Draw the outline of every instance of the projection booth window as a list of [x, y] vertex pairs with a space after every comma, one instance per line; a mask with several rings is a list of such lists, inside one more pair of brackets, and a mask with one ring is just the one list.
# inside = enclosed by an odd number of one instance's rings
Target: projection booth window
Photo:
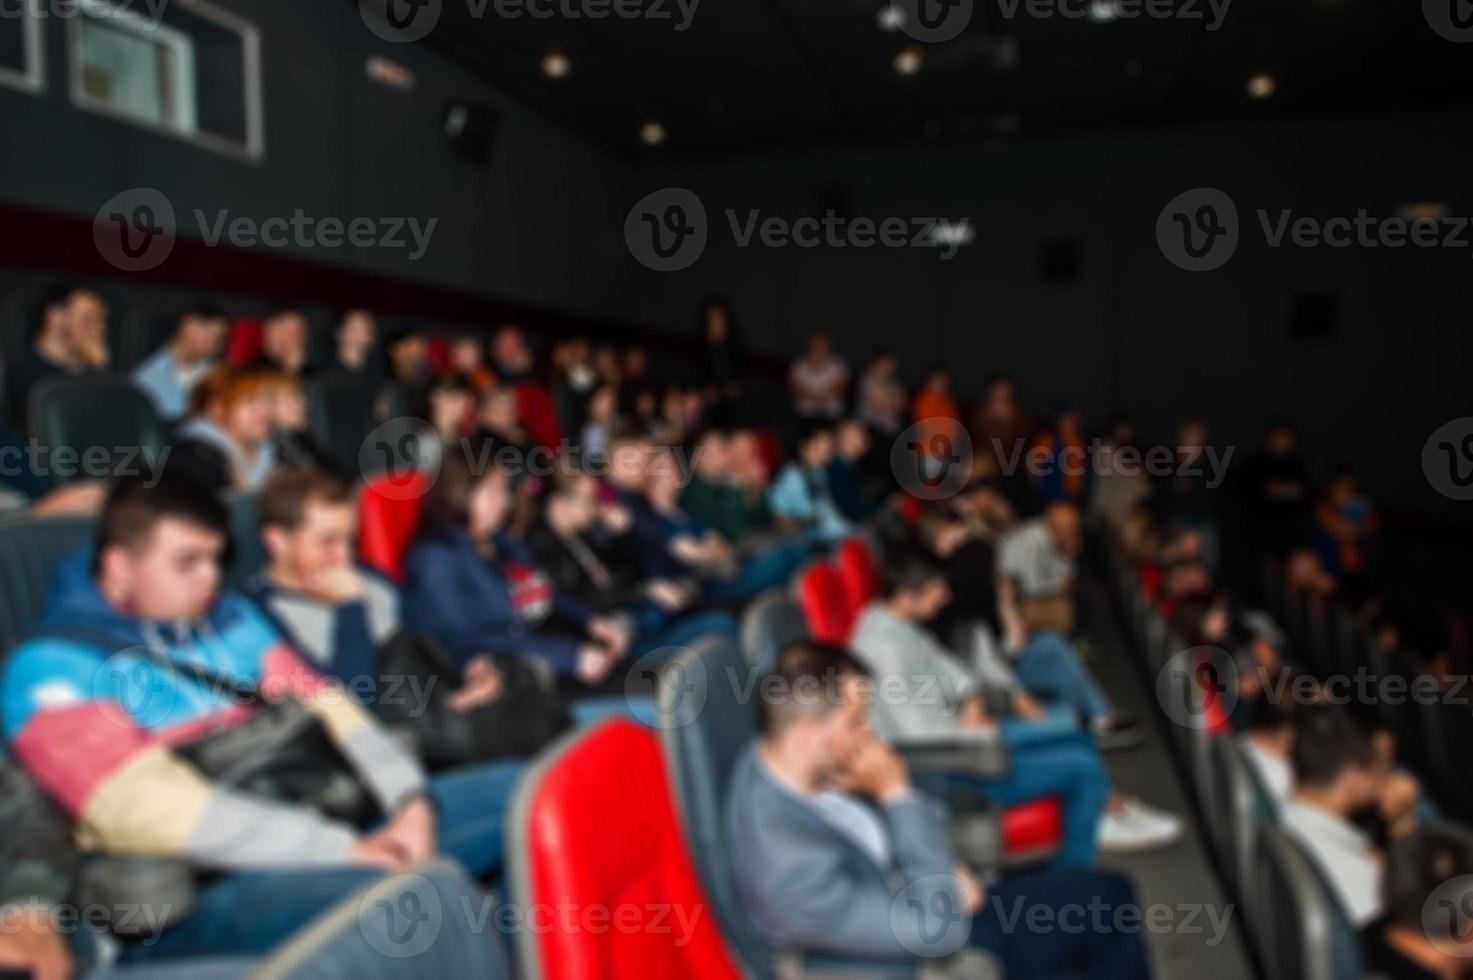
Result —
[[42, 19], [37, 7], [43, 0], [13, 0], [0, 6], [0, 84], [38, 93], [44, 86], [43, 51], [41, 40]]
[[72, 100], [76, 105], [181, 138], [211, 150], [258, 160], [263, 154], [259, 35], [254, 25], [203, 0], [179, 0], [173, 3], [144, 4], [127, 0], [79, 0], [79, 14], [68, 21]]

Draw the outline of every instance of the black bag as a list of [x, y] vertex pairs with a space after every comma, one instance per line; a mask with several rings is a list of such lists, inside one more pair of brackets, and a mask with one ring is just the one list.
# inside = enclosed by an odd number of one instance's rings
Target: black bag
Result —
[[515, 656], [492, 657], [502, 680], [502, 694], [493, 702], [463, 713], [453, 710], [447, 702], [461, 678], [461, 670], [438, 642], [431, 638], [409, 633], [399, 633], [379, 647], [379, 695], [375, 700], [380, 720], [390, 727], [411, 731], [421, 758], [433, 769], [506, 758], [530, 757], [572, 727], [572, 717], [561, 697], [546, 688], [530, 665]]
[[255, 713], [245, 722], [174, 747], [175, 751], [218, 785], [266, 799], [308, 806], [324, 815], [364, 830], [380, 816], [379, 806], [316, 717], [303, 705], [292, 700], [279, 703], [258, 701]]

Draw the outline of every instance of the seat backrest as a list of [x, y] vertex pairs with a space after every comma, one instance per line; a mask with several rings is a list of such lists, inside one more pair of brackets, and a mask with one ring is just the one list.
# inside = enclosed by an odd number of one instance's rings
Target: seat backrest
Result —
[[808, 625], [810, 636], [818, 643], [846, 648], [860, 610], [851, 606], [837, 571], [829, 563], [818, 561], [811, 564], [800, 574], [796, 584], [795, 597]]
[[229, 363], [239, 365], [247, 364], [256, 359], [262, 351], [263, 339], [262, 321], [255, 317], [241, 316], [233, 319], [227, 343], [225, 357]]
[[0, 657], [10, 650], [41, 611], [53, 569], [61, 558], [92, 542], [96, 523], [91, 518], [75, 517], [30, 518], [21, 516], [0, 524]]
[[241, 588], [265, 568], [267, 556], [261, 532], [259, 502], [255, 494], [247, 492], [236, 492], [229, 495], [227, 501], [230, 524], [230, 540], [229, 561], [226, 570], [226, 584], [232, 588]]
[[1338, 980], [1366, 975], [1358, 936], [1310, 855], [1283, 827], [1273, 824], [1263, 827], [1258, 841], [1258, 860], [1261, 867], [1261, 888], [1255, 900], [1266, 903], [1266, 922], [1271, 936], [1267, 970], [1270, 980]]
[[796, 602], [781, 588], [775, 588], [763, 593], [751, 602], [743, 615], [741, 626], [742, 649], [750, 666], [758, 670], [767, 670], [775, 663], [778, 653], [789, 644], [806, 639], [808, 635], [808, 625]]
[[429, 480], [421, 473], [399, 475], [386, 473], [366, 481], [361, 491], [359, 501], [359, 555], [365, 564], [396, 582], [403, 583], [404, 562], [409, 545], [417, 530], [423, 497], [429, 486]]
[[311, 379], [307, 385], [308, 427], [313, 442], [323, 449], [338, 470], [347, 473], [360, 472], [363, 443], [375, 425], [374, 410], [378, 387], [371, 381], [345, 374], [329, 375]]
[[1261, 830], [1275, 819], [1274, 805], [1249, 764], [1242, 747], [1234, 737], [1224, 737], [1213, 741], [1214, 767], [1221, 789], [1218, 799], [1226, 811], [1223, 817], [1227, 838], [1220, 846], [1219, 853], [1228, 872], [1229, 880], [1244, 910], [1244, 923], [1254, 944], [1265, 961], [1270, 955], [1268, 928], [1266, 924], [1267, 910], [1255, 898], [1261, 887], [1261, 876], [1255, 849]]
[[880, 576], [878, 564], [869, 544], [862, 537], [854, 537], [843, 541], [837, 552], [837, 567], [843, 587], [851, 608], [861, 610], [868, 606], [878, 595], [880, 588]]
[[[165, 461], [163, 450], [169, 439], [149, 397], [123, 375], [80, 377], [56, 376], [43, 379], [28, 395], [28, 429], [41, 445], [51, 448], [52, 480], [60, 484], [75, 478], [138, 474], [145, 475]], [[65, 472], [55, 451], [65, 447], [77, 454]]]
[[555, 403], [549, 390], [538, 382], [525, 381], [516, 385], [514, 391], [518, 417], [536, 444], [555, 451], [559, 448], [562, 436]]
[[666, 713], [660, 731], [678, 808], [706, 894], [712, 899], [724, 933], [749, 971], [764, 976], [775, 968], [775, 954], [754, 932], [738, 900], [723, 818], [731, 776], [743, 751], [757, 736], [756, 706], [742, 693], [753, 689], [752, 667], [727, 641], [715, 636], [693, 646], [662, 669], [659, 702]]
[[523, 976], [531, 980], [736, 980], [740, 975], [713, 916], [701, 913], [709, 907], [678, 820], [660, 745], [652, 731], [620, 718], [573, 733], [549, 749], [521, 779], [508, 819], [508, 880], [514, 905], [524, 911], [567, 908], [599, 911], [604, 928], [549, 928], [533, 915], [517, 935]]
[[175, 328], [178, 315], [150, 307], [133, 307], [125, 314], [115, 347], [116, 354], [113, 360], [113, 369], [121, 371], [130, 371], [168, 342]]

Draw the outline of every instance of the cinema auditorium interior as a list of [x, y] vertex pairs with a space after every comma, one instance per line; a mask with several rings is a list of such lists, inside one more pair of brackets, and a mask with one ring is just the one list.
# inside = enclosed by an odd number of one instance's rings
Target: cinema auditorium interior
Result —
[[1473, 552], [1473, 343], [1473, 8], [1467, 0], [0, 0], [0, 979], [962, 980], [1473, 979], [1473, 612], [1462, 562]]

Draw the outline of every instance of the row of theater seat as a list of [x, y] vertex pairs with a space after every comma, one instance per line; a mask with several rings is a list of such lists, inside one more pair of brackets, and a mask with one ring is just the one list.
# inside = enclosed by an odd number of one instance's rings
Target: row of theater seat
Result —
[[1224, 881], [1241, 913], [1237, 918], [1269, 980], [1346, 980], [1366, 976], [1366, 964], [1356, 931], [1327, 882], [1304, 849], [1276, 823], [1274, 802], [1252, 769], [1229, 724], [1216, 672], [1222, 664], [1207, 651], [1191, 650], [1153, 602], [1132, 566], [1112, 553], [1110, 570], [1123, 618], [1132, 631], [1132, 646], [1147, 677], [1154, 683], [1188, 775], [1206, 837]]
[[[638, 928], [539, 928], [536, 920], [517, 933], [525, 977], [667, 977], [774, 976], [782, 963], [756, 937], [734, 898], [722, 824], [726, 782], [741, 749], [756, 735], [756, 708], [743, 694], [755, 689], [749, 673], [766, 669], [785, 644], [809, 636], [843, 639], [826, 631], [853, 621], [875, 592], [876, 568], [870, 545], [856, 538], [840, 547], [833, 562], [816, 562], [801, 573], [791, 593], [777, 589], [754, 599], [743, 616], [741, 650], [716, 637], [698, 643], [664, 669], [659, 696], [663, 709], [660, 736], [625, 721], [575, 733], [537, 759], [525, 778], [508, 822], [508, 898], [524, 916], [537, 909], [609, 910], [610, 915], [661, 917]], [[17, 518], [0, 525], [0, 642], [10, 647], [41, 609], [51, 569], [60, 558], [91, 540], [94, 522], [84, 518]], [[968, 839], [956, 842], [964, 854], [990, 846], [996, 867], [1005, 868], [1042, 862], [1057, 850], [1061, 831], [1058, 801], [1044, 800], [967, 820]], [[398, 570], [418, 517], [415, 481], [384, 476], [364, 487], [360, 512], [361, 550], [365, 563], [391, 574]], [[232, 501], [236, 581], [260, 567], [254, 501], [244, 494]], [[915, 964], [853, 964], [824, 960], [806, 965], [838, 976], [909, 975]], [[701, 699], [684, 701], [678, 696], [692, 678], [700, 678]]]

